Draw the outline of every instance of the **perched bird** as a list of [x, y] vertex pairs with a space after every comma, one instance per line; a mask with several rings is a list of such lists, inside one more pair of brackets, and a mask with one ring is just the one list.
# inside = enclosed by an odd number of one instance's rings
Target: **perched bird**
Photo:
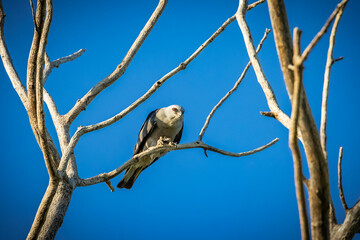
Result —
[[[181, 138], [183, 129], [184, 109], [178, 105], [173, 105], [155, 110], [150, 113], [143, 124], [139, 133], [137, 142], [134, 149], [134, 155], [146, 150], [157, 145], [159, 140], [162, 141], [167, 141], [170, 143], [179, 143]], [[151, 155], [141, 158], [138, 163], [131, 165], [126, 171], [124, 176], [117, 186], [119, 188], [125, 188], [130, 189], [133, 185], [140, 173], [152, 164], [158, 159], [167, 153], [156, 153]]]

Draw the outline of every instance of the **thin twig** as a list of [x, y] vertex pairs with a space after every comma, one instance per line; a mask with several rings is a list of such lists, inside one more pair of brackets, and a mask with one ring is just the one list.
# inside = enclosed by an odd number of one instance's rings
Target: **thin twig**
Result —
[[300, 151], [298, 144], [297, 137], [298, 126], [299, 112], [300, 104], [302, 100], [302, 73], [303, 67], [301, 62], [299, 62], [301, 55], [300, 45], [300, 41], [301, 31], [295, 27], [293, 37], [294, 35], [294, 54], [293, 58], [294, 68], [294, 86], [292, 103], [291, 126], [289, 130], [289, 145], [291, 149], [293, 158], [294, 166], [294, 173], [296, 193], [299, 212], [302, 239], [305, 240], [310, 239], [309, 225], [308, 220], [307, 211], [304, 188], [303, 181], [303, 176], [302, 163]]
[[320, 134], [321, 144], [325, 159], [328, 160], [327, 146], [327, 136], [326, 132], [327, 122], [327, 112], [329, 88], [330, 80], [331, 69], [332, 65], [337, 61], [341, 59], [339, 58], [335, 60], [334, 61], [333, 54], [335, 44], [335, 40], [338, 26], [345, 6], [345, 3], [342, 8], [340, 8], [338, 12], [334, 21], [330, 36], [329, 42], [329, 46], [327, 54], [327, 58], [324, 76], [324, 80], [322, 98], [321, 117]]
[[260, 114], [267, 117], [275, 118], [275, 116], [272, 112], [268, 112], [260, 111]]
[[[237, 90], [238, 86], [240, 85], [246, 74], [251, 65], [251, 61], [249, 61], [242, 73], [236, 82], [231, 90], [217, 103], [211, 111], [206, 120], [200, 132], [199, 136], [199, 140], [201, 141], [206, 130], [207, 129], [211, 119], [215, 113], [218, 108], [230, 97], [233, 92]], [[270, 31], [270, 29], [266, 29], [266, 30], [263, 37], [260, 42], [256, 50], [256, 52], [257, 54], [260, 50], [266, 38]]]
[[338, 186], [340, 194], [340, 198], [345, 211], [349, 210], [348, 209], [348, 206], [346, 202], [345, 197], [343, 190], [342, 179], [342, 165], [343, 151], [343, 147], [340, 147], [339, 151], [338, 164]]
[[149, 148], [149, 149], [133, 156], [133, 157], [124, 163], [124, 164], [110, 172], [100, 174], [96, 176], [86, 179], [80, 179], [78, 185], [79, 186], [86, 186], [93, 185], [99, 183], [104, 182], [117, 176], [118, 175], [130, 166], [138, 162], [142, 158], [149, 155], [160, 152], [168, 152], [178, 150], [190, 149], [195, 148], [203, 148], [201, 149], [212, 151], [220, 154], [229, 156], [234, 157], [241, 157], [250, 155], [261, 151], [271, 146], [276, 143], [280, 139], [276, 138], [267, 144], [263, 146], [253, 150], [247, 152], [237, 153], [230, 152], [219, 149], [206, 144], [201, 141], [197, 141], [190, 143], [175, 145], [166, 145]]
[[333, 64], [339, 61], [344, 59], [344, 58], [342, 55], [341, 57], [334, 59], [333, 60]]
[[258, 5], [265, 2], [267, 0], [260, 0], [258, 1], [253, 3], [249, 5], [248, 4], [247, 11], [248, 11], [252, 9]]
[[114, 192], [115, 190], [113, 186], [112, 185], [110, 180], [106, 180], [105, 182], [108, 187], [109, 187], [111, 192]]
[[349, 0], [344, 0], [340, 2], [332, 13], [324, 25], [321, 29], [312, 40], [310, 43], [303, 52], [301, 57], [301, 61], [304, 62], [307, 58], [312, 50], [322, 37], [327, 31], [332, 21], [340, 10], [344, 8], [348, 1]]

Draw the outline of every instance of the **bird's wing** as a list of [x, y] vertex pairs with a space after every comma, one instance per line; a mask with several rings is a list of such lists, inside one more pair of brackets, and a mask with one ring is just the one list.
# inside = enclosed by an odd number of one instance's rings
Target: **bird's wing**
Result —
[[175, 143], [179, 143], [181, 139], [184, 126], [184, 122], [182, 125], [182, 127], [178, 134], [175, 136], [174, 141]]
[[157, 126], [155, 119], [157, 110], [159, 109], [157, 109], [153, 111], [148, 115], [141, 128], [138, 136], [138, 140], [134, 148], [134, 155], [137, 154], [142, 151], [147, 140], [151, 134]]

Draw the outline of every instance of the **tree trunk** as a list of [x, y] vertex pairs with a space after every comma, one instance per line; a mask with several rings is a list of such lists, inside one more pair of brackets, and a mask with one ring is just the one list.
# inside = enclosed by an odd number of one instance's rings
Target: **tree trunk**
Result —
[[62, 224], [70, 202], [74, 189], [71, 184], [63, 180], [59, 181], [61, 182], [55, 183], [50, 183], [42, 200], [39, 207], [34, 221], [27, 238], [28, 240], [33, 239], [54, 239], [57, 232], [60, 228]]

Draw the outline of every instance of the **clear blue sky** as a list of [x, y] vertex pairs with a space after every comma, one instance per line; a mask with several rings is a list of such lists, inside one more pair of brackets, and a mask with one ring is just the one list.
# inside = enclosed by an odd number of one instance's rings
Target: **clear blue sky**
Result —
[[[215, 115], [204, 137], [206, 143], [234, 152], [251, 150], [279, 137], [280, 141], [269, 149], [255, 155], [241, 158], [233, 158], [210, 152], [207, 159], [201, 149], [171, 152], [141, 174], [132, 190], [117, 190], [112, 194], [105, 184], [76, 189], [62, 227], [56, 239], [300, 239], [299, 221], [294, 188], [293, 165], [288, 143], [288, 131], [277, 121], [261, 116], [259, 112], [268, 110], [265, 98], [251, 68], [241, 86]], [[171, 79], [147, 101], [125, 118], [110, 127], [85, 135], [75, 149], [80, 177], [84, 178], [115, 169], [131, 157], [140, 127], [149, 112], [157, 108], [177, 103], [186, 109], [185, 124], [182, 143], [194, 141], [211, 109], [234, 84], [248, 60], [238, 25], [235, 21], [186, 69]], [[110, 73], [118, 65], [157, 4], [155, 0], [115, 1], [82, 1], [64, 0], [54, 2], [54, 14], [47, 50], [52, 60], [72, 53], [82, 48], [88, 49], [83, 56], [54, 70], [45, 87], [54, 98], [61, 114], [66, 113], [92, 86]], [[209, 1], [178, 0], [169, 2], [162, 16], [122, 78], [98, 96], [73, 124], [71, 134], [80, 125], [92, 124], [110, 117], [119, 112], [140, 96], [156, 81], [193, 53], [224, 21], [235, 13], [238, 2], [234, 0]], [[48, 178], [43, 159], [30, 127], [26, 113], [2, 66], [0, 70], [1, 153], [0, 170], [0, 239], [25, 239], [48, 182]], [[337, 188], [337, 159], [339, 146], [344, 146], [343, 173], [344, 189], [348, 205], [352, 206], [360, 198], [360, 160], [358, 149], [360, 129], [359, 120], [360, 81], [357, 67], [360, 53], [358, 25], [360, 21], [360, 1], [350, 0], [341, 21], [336, 42], [335, 57], [344, 56], [344, 60], [335, 64], [331, 76], [328, 131], [328, 144], [331, 190], [338, 218], [342, 222], [344, 215]], [[9, 50], [21, 79], [25, 84], [27, 59], [33, 32], [33, 26], [29, 0], [3, 0], [6, 15], [5, 34]], [[306, 46], [326, 20], [338, 2], [334, 0], [302, 1], [286, 1], [291, 28], [297, 26], [303, 30], [302, 47]], [[305, 65], [304, 82], [315, 119], [319, 126], [323, 78], [329, 34], [327, 34], [311, 54]], [[281, 108], [290, 115], [290, 106], [271, 33], [259, 56], [266, 74], [277, 96]], [[248, 20], [256, 45], [267, 28], [271, 28], [266, 3], [248, 13]], [[51, 119], [47, 118], [48, 129], [54, 135]], [[113, 186], [120, 180], [120, 176], [113, 180]]]

